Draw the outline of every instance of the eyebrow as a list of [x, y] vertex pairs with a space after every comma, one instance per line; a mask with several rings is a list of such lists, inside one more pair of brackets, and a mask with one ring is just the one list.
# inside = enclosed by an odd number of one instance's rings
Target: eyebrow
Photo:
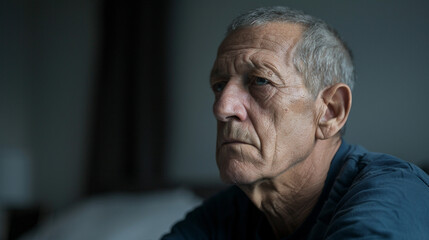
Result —
[[[270, 72], [278, 78], [281, 79], [281, 75], [277, 68], [272, 64], [266, 63], [255, 63], [255, 69], [258, 70], [262, 70], [264, 74], [268, 74], [266, 73]], [[263, 71], [263, 70], [267, 69], [269, 71]]]
[[212, 70], [209, 77], [209, 81], [208, 81], [210, 86], [215, 82], [214, 79], [220, 79], [218, 78], [224, 79], [228, 79], [230, 76], [227, 74], [223, 74], [217, 69], [213, 69], [215, 70]]
[[[273, 78], [273, 77], [278, 79], [282, 83], [284, 83], [284, 78], [283, 78], [281, 73], [275, 63], [271, 62], [268, 60], [264, 58], [263, 59], [257, 58], [251, 56], [245, 60], [243, 64], [247, 65], [248, 69], [246, 72], [252, 74], [262, 74], [264, 75], [259, 77], [262, 77]], [[232, 76], [223, 70], [223, 68], [215, 67], [217, 68], [212, 69], [211, 73], [210, 74], [209, 82], [212, 83], [212, 79], [213, 80], [217, 78], [224, 79], [228, 79]], [[276, 64], [281, 64], [282, 63], [278, 63]]]
[[226, 78], [231, 76], [228, 74], [220, 73], [222, 72], [218, 70], [220, 69], [213, 69], [210, 73], [210, 79], [218, 77], [222, 78]]

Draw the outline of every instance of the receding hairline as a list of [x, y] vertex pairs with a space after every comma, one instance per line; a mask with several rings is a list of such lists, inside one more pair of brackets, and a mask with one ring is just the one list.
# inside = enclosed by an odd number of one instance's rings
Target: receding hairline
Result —
[[282, 6], [275, 6], [266, 8], [264, 7], [251, 10], [240, 15], [233, 19], [233, 20], [228, 26], [226, 34], [227, 35], [237, 29], [247, 26], [256, 26], [271, 22], [287, 22], [299, 24], [303, 26], [310, 26], [314, 24], [320, 23], [324, 23], [324, 21], [318, 18], [312, 16], [302, 11]]
[[[276, 21], [272, 21], [270, 22], [265, 22], [261, 24], [255, 25], [243, 26], [236, 29], [228, 33], [222, 41], [218, 48], [218, 53], [225, 48], [226, 45], [231, 44], [231, 36], [241, 31], [243, 31], [267, 27], [268, 25], [272, 25], [269, 27], [273, 27], [273, 25], [277, 25], [290, 26], [290, 30], [286, 30], [291, 33], [291, 32], [295, 32], [295, 34], [294, 35], [286, 36], [286, 33], [285, 35], [283, 29], [279, 30], [280, 33], [275, 35], [278, 35], [284, 37], [285, 39], [290, 38], [296, 38], [296, 40], [293, 45], [294, 48], [302, 39], [304, 33], [306, 29], [306, 26], [301, 24], [292, 22]], [[234, 41], [238, 42], [242, 42], [244, 40], [242, 39], [237, 39]], [[272, 40], [268, 39], [268, 38], [264, 40], [270, 41]], [[251, 40], [248, 38], [244, 39], [247, 40]], [[268, 34], [271, 35], [273, 34]], [[277, 42], [272, 42], [275, 43]]]

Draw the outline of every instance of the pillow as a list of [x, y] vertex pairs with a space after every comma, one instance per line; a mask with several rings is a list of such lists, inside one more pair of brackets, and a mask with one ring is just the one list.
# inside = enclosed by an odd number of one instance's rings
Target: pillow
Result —
[[21, 240], [99, 240], [133, 240], [158, 239], [165, 233], [169, 232], [171, 226], [177, 221], [184, 218], [185, 213], [191, 210], [201, 203], [202, 199], [198, 198], [190, 191], [183, 189], [176, 189], [169, 191], [161, 191], [137, 195], [135, 194], [115, 194], [98, 197], [87, 200], [69, 209], [52, 216], [39, 227], [22, 237]]

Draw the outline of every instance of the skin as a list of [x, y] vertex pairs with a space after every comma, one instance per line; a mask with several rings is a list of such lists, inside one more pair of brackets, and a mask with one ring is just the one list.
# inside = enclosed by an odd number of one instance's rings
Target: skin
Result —
[[223, 181], [236, 184], [240, 187], [260, 210], [264, 212], [278, 237], [287, 236], [297, 229], [311, 212], [323, 187], [330, 163], [341, 143], [341, 139], [338, 133], [347, 119], [351, 104], [351, 91], [345, 84], [337, 84], [323, 90], [315, 98], [306, 87], [302, 78], [293, 65], [292, 60], [296, 45], [302, 34], [302, 27], [297, 24], [276, 22], [253, 27], [239, 29], [230, 34], [221, 44], [211, 74], [210, 81], [215, 97], [213, 111], [217, 121], [217, 136], [216, 159]]

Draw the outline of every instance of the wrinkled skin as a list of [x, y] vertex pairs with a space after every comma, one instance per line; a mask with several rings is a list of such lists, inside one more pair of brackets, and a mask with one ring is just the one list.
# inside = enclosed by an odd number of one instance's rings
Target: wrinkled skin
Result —
[[224, 40], [219, 48], [218, 55], [213, 67], [210, 80], [215, 96], [213, 111], [218, 123], [216, 154], [217, 163], [223, 180], [230, 183], [243, 184], [250, 184], [265, 179], [275, 178], [297, 163], [307, 158], [312, 151], [315, 143], [315, 133], [318, 119], [317, 104], [310, 92], [305, 86], [302, 78], [293, 65], [292, 60], [294, 49], [301, 35], [302, 30], [300, 25], [280, 23], [271, 23], [263, 26], [240, 29], [234, 32]]
[[210, 81], [215, 97], [213, 111], [217, 121], [217, 134], [216, 159], [221, 177], [225, 182], [237, 184], [249, 198], [267, 217], [277, 237], [283, 237], [292, 233], [303, 223], [314, 207], [323, 188], [331, 160], [342, 143], [339, 132], [346, 122], [351, 106], [351, 91], [347, 85], [340, 83], [327, 87], [314, 96], [307, 89], [301, 76], [294, 67], [292, 59], [297, 44], [302, 34], [301, 25], [275, 22], [263, 25], [239, 29], [230, 34], [221, 44], [212, 71]]

